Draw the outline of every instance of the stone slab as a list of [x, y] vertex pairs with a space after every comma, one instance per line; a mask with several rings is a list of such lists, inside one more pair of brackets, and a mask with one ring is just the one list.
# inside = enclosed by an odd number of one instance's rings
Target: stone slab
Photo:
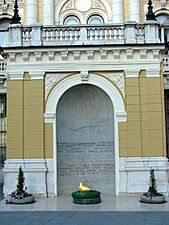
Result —
[[113, 106], [108, 96], [100, 89], [91, 85], [79, 85], [68, 90], [62, 97], [58, 105], [57, 114], [57, 152], [58, 174], [58, 194], [70, 194], [73, 192], [78, 190], [79, 184], [81, 182], [89, 186], [94, 190], [98, 190], [104, 193], [109, 193], [114, 194], [115, 184], [115, 162], [114, 143]]

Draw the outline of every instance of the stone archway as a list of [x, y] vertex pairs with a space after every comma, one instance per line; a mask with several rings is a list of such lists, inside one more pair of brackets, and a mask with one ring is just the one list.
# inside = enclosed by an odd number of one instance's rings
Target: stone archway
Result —
[[86, 84], [82, 84], [73, 87], [66, 91], [60, 99], [58, 103], [56, 115], [57, 150], [57, 185], [58, 195], [69, 194], [73, 191], [78, 190], [79, 182], [83, 182], [95, 189], [100, 190], [103, 194], [115, 195], [115, 167], [114, 134], [114, 112], [113, 105], [108, 95], [102, 90], [94, 85]]
[[92, 73], [90, 75], [88, 80], [84, 82], [81, 78], [81, 75], [77, 73], [71, 76], [69, 76], [65, 78], [55, 85], [52, 90], [48, 96], [46, 103], [46, 108], [44, 117], [45, 119], [45, 123], [51, 123], [53, 128], [53, 159], [51, 164], [50, 162], [50, 167], [53, 168], [53, 192], [56, 197], [58, 194], [58, 178], [57, 173], [58, 175], [57, 166], [57, 136], [56, 134], [57, 130], [56, 117], [56, 113], [59, 101], [63, 95], [67, 91], [71, 88], [78, 85], [83, 84], [89, 84], [95, 86], [99, 88], [110, 97], [114, 110], [114, 137], [115, 145], [114, 143], [115, 149], [115, 180], [116, 194], [118, 197], [119, 191], [119, 135], [118, 126], [119, 122], [125, 122], [126, 120], [126, 114], [124, 101], [122, 95], [116, 86], [106, 78], [102, 76]]

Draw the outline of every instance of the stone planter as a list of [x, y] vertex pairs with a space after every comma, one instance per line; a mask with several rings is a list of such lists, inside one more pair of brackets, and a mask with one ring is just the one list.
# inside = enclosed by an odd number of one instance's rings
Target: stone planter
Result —
[[14, 197], [8, 196], [6, 200], [6, 203], [9, 204], [28, 204], [36, 202], [35, 201], [35, 200], [34, 196], [25, 197], [22, 199], [17, 199]]
[[101, 193], [97, 191], [75, 191], [77, 192], [73, 192], [72, 195], [73, 199], [73, 203], [78, 204], [96, 204], [101, 203], [101, 196], [100, 198]]
[[159, 194], [156, 196], [148, 197], [144, 195], [140, 196], [140, 202], [144, 203], [155, 204], [159, 204], [167, 202], [165, 200], [165, 196], [161, 194]]

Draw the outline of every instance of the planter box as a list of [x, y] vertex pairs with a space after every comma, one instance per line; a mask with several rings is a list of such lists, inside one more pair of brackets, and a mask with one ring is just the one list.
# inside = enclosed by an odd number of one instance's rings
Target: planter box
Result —
[[149, 197], [148, 197], [144, 195], [140, 196], [140, 202], [144, 203], [155, 204], [159, 204], [167, 202], [165, 200], [165, 196], [161, 194], [158, 194], [160, 195]]
[[9, 196], [8, 198], [7, 196], [6, 203], [9, 204], [28, 204], [36, 202], [35, 201], [35, 200], [34, 196], [24, 197], [26, 198], [21, 199], [17, 199], [14, 197]]

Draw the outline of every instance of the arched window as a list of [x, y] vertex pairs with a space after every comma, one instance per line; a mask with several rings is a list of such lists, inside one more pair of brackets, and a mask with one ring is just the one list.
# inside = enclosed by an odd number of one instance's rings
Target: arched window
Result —
[[167, 15], [158, 15], [156, 18], [157, 22], [159, 22], [161, 24], [165, 25], [169, 25], [169, 16]]
[[0, 22], [0, 46], [3, 46], [1, 47], [5, 46], [5, 40], [8, 26], [9, 26], [11, 20], [7, 18], [3, 18], [5, 19], [1, 19]]
[[164, 28], [160, 30], [162, 31], [161, 36], [162, 41], [164, 41], [164, 44], [165, 42], [167, 48], [168, 48], [169, 38], [169, 28], [168, 30], [169, 22], [169, 15], [165, 14], [158, 14], [156, 17], [157, 22], [161, 24], [160, 25]]
[[64, 20], [64, 24], [67, 25], [73, 25], [80, 24], [80, 21], [78, 17], [74, 16], [69, 16]]
[[103, 24], [104, 22], [103, 18], [101, 16], [97, 15], [91, 15], [93, 16], [89, 17], [88, 22], [88, 24], [95, 25]]

